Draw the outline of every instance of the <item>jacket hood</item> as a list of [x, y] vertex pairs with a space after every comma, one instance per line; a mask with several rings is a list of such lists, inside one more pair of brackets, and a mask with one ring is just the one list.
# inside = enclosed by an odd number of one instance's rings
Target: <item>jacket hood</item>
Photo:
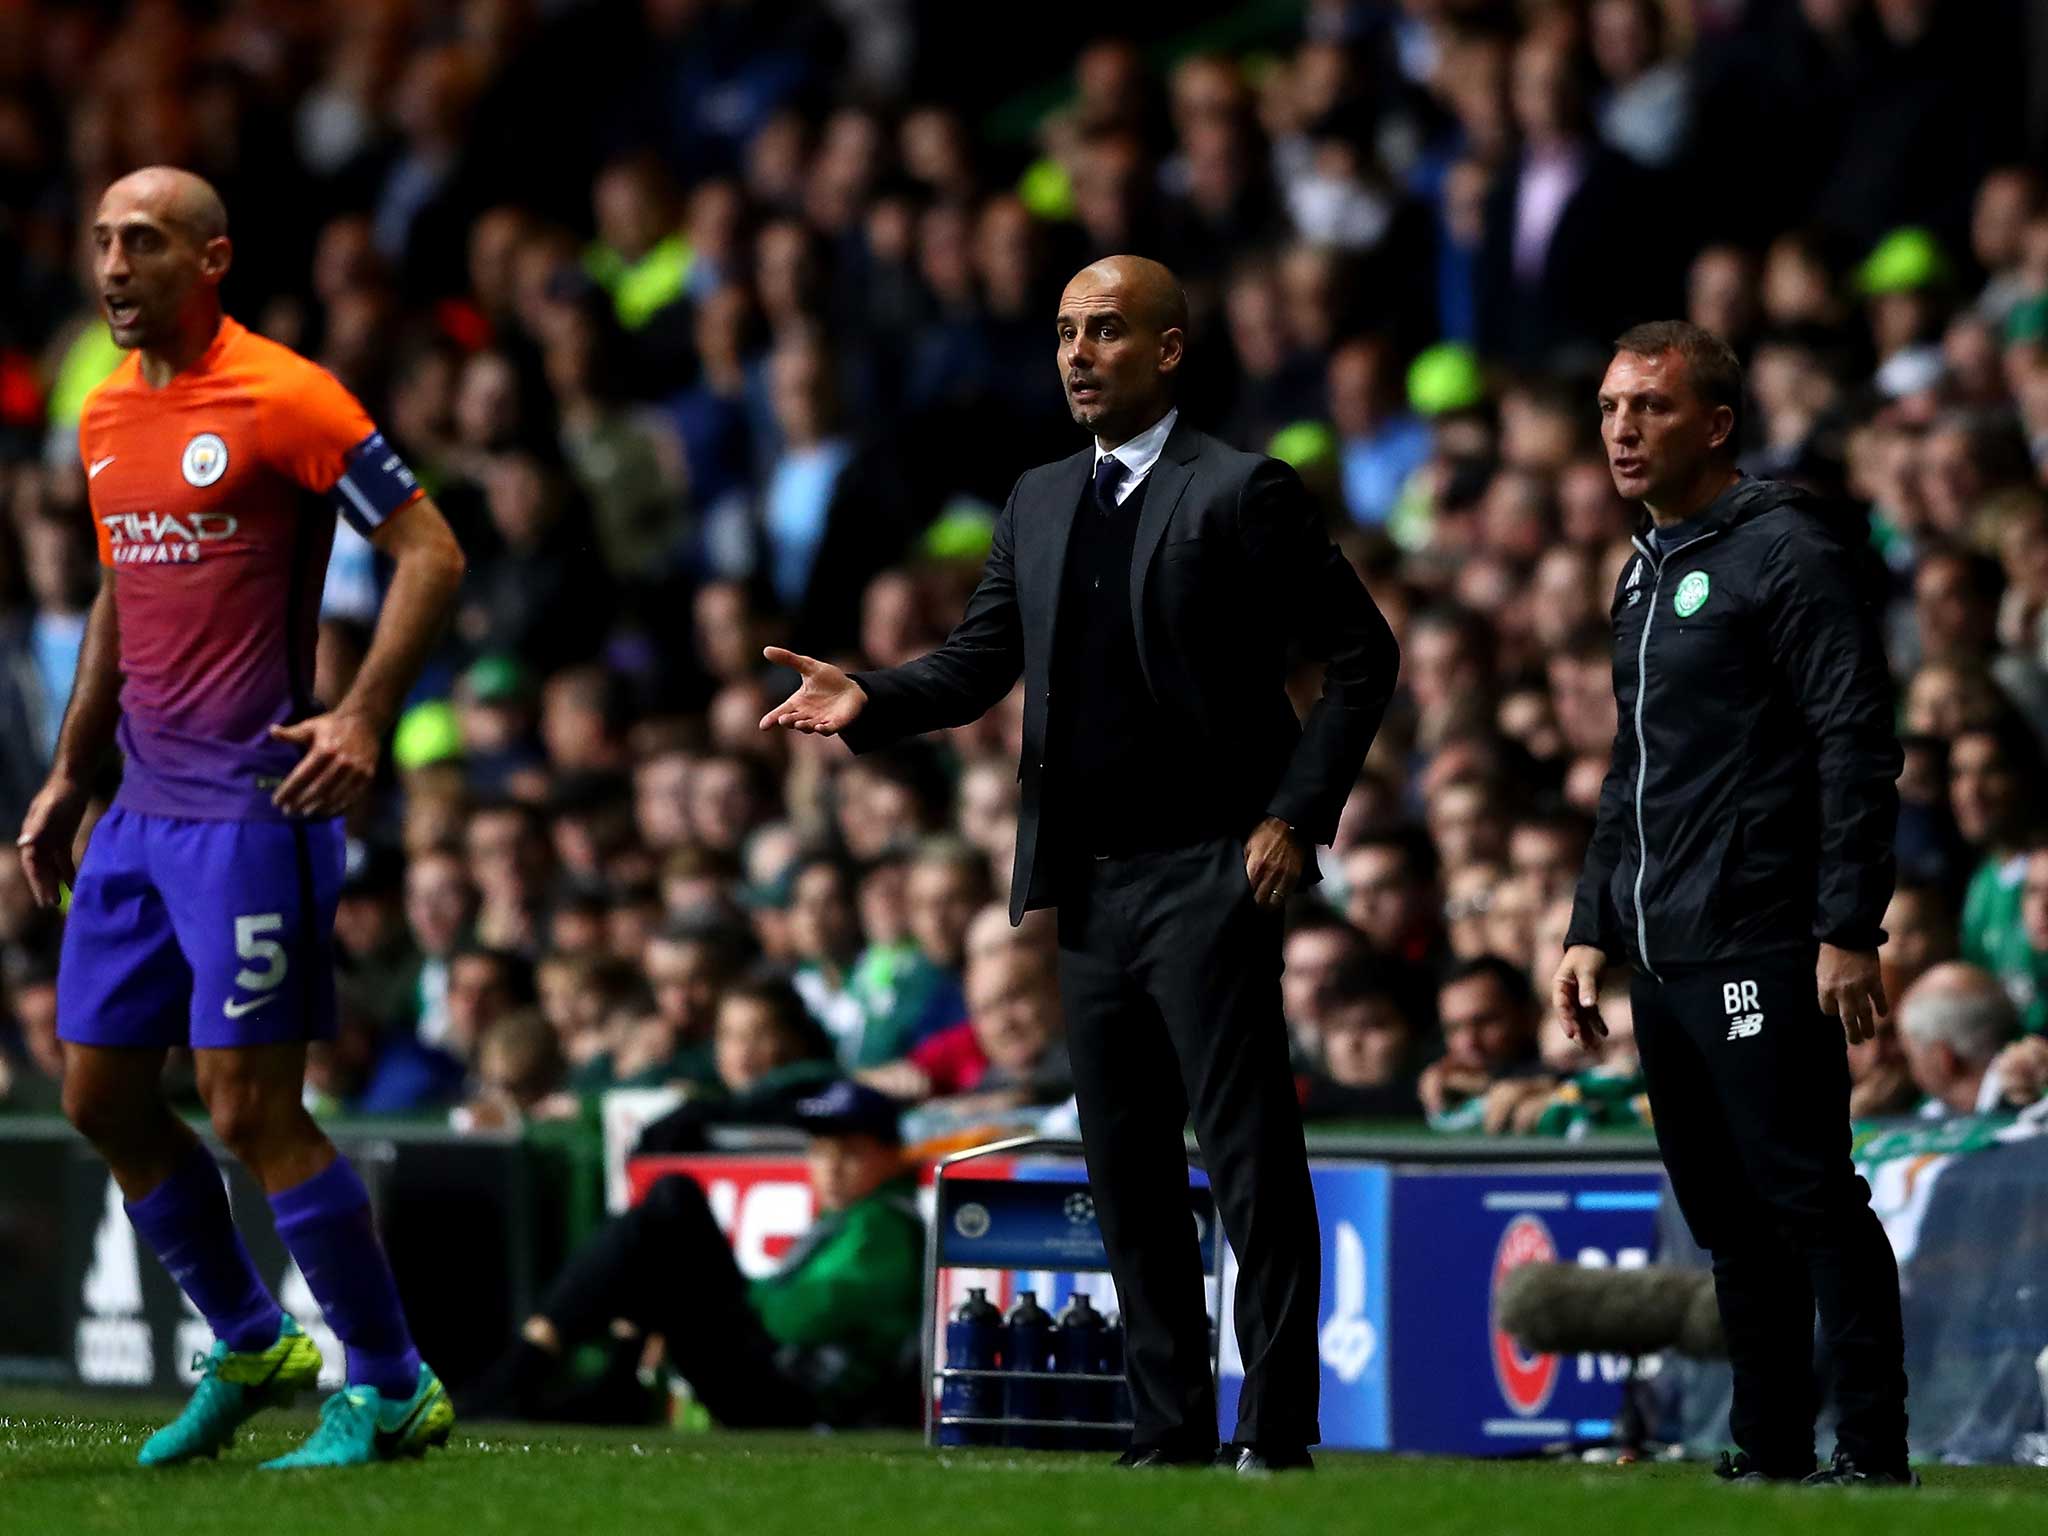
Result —
[[1855, 549], [1868, 543], [1867, 518], [1854, 503], [1820, 496], [1797, 485], [1745, 475], [1711, 504], [1700, 521], [1715, 531], [1728, 531], [1769, 512], [1788, 507], [1802, 511], [1844, 548]]

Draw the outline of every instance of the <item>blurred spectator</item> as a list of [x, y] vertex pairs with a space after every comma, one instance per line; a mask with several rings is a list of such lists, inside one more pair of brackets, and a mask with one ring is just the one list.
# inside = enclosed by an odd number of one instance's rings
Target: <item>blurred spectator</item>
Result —
[[448, 1007], [451, 961], [460, 946], [468, 939], [477, 910], [477, 896], [461, 856], [449, 849], [430, 849], [414, 856], [405, 873], [405, 913], [411, 940], [421, 958], [414, 989], [413, 1014], [419, 1039], [430, 1046], [445, 1041], [451, 1032]]
[[861, 934], [850, 874], [839, 862], [825, 854], [802, 858], [792, 870], [788, 936], [790, 958], [796, 963], [791, 981], [806, 1007], [831, 1038], [843, 1062], [852, 1065], [867, 1021], [864, 1008], [849, 986], [861, 952]]
[[1991, 974], [1967, 963], [1951, 962], [1933, 967], [1914, 984], [1899, 1005], [1898, 1026], [1914, 1082], [1929, 1100], [1920, 1113], [1931, 1118], [1983, 1112], [2001, 1107], [2005, 1088], [1990, 1066], [2017, 1033], [2017, 1018], [2009, 1000]]
[[1372, 337], [1342, 344], [1331, 357], [1328, 391], [1331, 419], [1340, 440], [1345, 506], [1353, 520], [1368, 527], [1383, 524], [1391, 515], [1405, 483], [1429, 455], [1430, 435], [1425, 424], [1402, 409], [1390, 345]]
[[714, 1079], [708, 1083], [687, 1083], [685, 1103], [645, 1128], [637, 1145], [640, 1153], [676, 1153], [704, 1151], [719, 1128], [789, 1125], [798, 1103], [841, 1075], [826, 1038], [786, 981], [769, 969], [761, 967], [726, 987], [718, 1003], [712, 1053]]
[[[1545, 366], [1591, 337], [1609, 336], [1636, 312], [1649, 264], [1642, 260], [1645, 246], [1654, 248], [1659, 234], [1643, 188], [1620, 159], [1591, 137], [1585, 92], [1572, 52], [1553, 39], [1531, 32], [1514, 50], [1510, 94], [1520, 144], [1512, 162], [1487, 195], [1484, 243], [1479, 260], [1479, 339], [1483, 348], [1518, 364]], [[1626, 244], [1638, 255], [1618, 270], [1610, 255]]]
[[396, 852], [380, 844], [352, 841], [345, 861], [341, 891], [336, 910], [334, 932], [339, 988], [380, 1027], [409, 1027], [415, 1018], [415, 988], [422, 960], [408, 933], [402, 887], [404, 864]]
[[1849, 1107], [1851, 1121], [1903, 1115], [1913, 1111], [1922, 1098], [1901, 1036], [1897, 999], [1905, 994], [1887, 994], [1893, 998], [1893, 1011], [1876, 1021], [1874, 1033], [1867, 1039], [1847, 1045], [1850, 1084]]
[[446, 1003], [448, 1028], [442, 1044], [450, 1054], [475, 1069], [482, 1040], [491, 1027], [513, 1010], [528, 1007], [537, 1001], [531, 967], [517, 953], [474, 945], [457, 948], [449, 962]]
[[2022, 1027], [2032, 1035], [2048, 1036], [2048, 845], [2037, 841], [2025, 854], [2020, 887], [2019, 942], [2006, 941], [1995, 971], [2019, 1014]]
[[1538, 904], [1548, 904], [1573, 894], [1591, 834], [1590, 824], [1576, 816], [1558, 815], [1546, 817], [1526, 817], [1513, 822], [1508, 835], [1508, 865], [1516, 877], [1532, 882]]
[[13, 613], [0, 606], [0, 816], [16, 826], [47, 772], [70, 693], [85, 632], [86, 615], [98, 586], [90, 546], [78, 525], [45, 503], [43, 471], [24, 465], [13, 488], [14, 525], [22, 547], [21, 567], [28, 588], [29, 606]]
[[905, 894], [906, 934], [893, 942], [871, 944], [859, 960], [849, 984], [865, 1012], [863, 1032], [851, 1064], [861, 1067], [876, 1066], [906, 1055], [914, 1047], [968, 1016], [961, 975], [967, 929], [977, 909], [987, 898], [989, 883], [985, 862], [977, 851], [955, 839], [934, 839], [922, 845], [908, 867]]
[[562, 1092], [567, 1082], [566, 1065], [554, 1030], [538, 1010], [529, 1008], [511, 1013], [493, 1023], [482, 1037], [477, 1054], [477, 1095], [454, 1114], [457, 1127], [470, 1130], [516, 1128], [529, 1118], [556, 1118], [575, 1114], [575, 1100]]
[[1912, 985], [1933, 966], [1956, 959], [1959, 943], [1954, 909], [1938, 888], [1900, 881], [1882, 919], [1886, 937], [1879, 953], [1881, 986], [1894, 1009]]
[[0, 1112], [58, 1114], [64, 1063], [56, 1033], [56, 977], [54, 964], [21, 951], [10, 951], [0, 970]]
[[1466, 1131], [1486, 1128], [1488, 1092], [1502, 1082], [1541, 1076], [1545, 1072], [1536, 1052], [1536, 1000], [1527, 976], [1515, 963], [1489, 954], [1458, 963], [1449, 971], [1438, 992], [1437, 1012], [1445, 1053], [1421, 1072], [1418, 1095], [1433, 1130]]
[[1282, 946], [1282, 1009], [1289, 1028], [1290, 1051], [1298, 1068], [1307, 1066], [1319, 1059], [1323, 1021], [1335, 977], [1366, 944], [1358, 929], [1320, 903], [1299, 903], [1288, 913], [1288, 930]]
[[783, 606], [793, 609], [800, 604], [810, 582], [813, 561], [824, 536], [838, 483], [851, 456], [852, 444], [842, 433], [832, 360], [821, 342], [807, 335], [793, 335], [779, 343], [769, 362], [774, 418], [783, 445], [770, 472], [764, 492], [763, 517], [770, 581]]
[[1652, 169], [1671, 165], [1684, 147], [1690, 119], [1689, 85], [1683, 65], [1666, 51], [1667, 11], [1657, 0], [1594, 0], [1588, 17], [1590, 48], [1605, 86], [1597, 105], [1599, 134], [1607, 146]]
[[1961, 915], [1960, 958], [1997, 976], [2020, 1008], [2032, 1010], [2037, 996], [2036, 960], [2025, 933], [2022, 910], [2029, 852], [2040, 832], [2041, 801], [2025, 787], [2043, 783], [2040, 751], [2030, 732], [2009, 717], [1998, 724], [1959, 732], [1950, 747], [1950, 791], [1958, 830], [1982, 860], [1969, 882]]
[[1354, 951], [1335, 971], [1326, 984], [1317, 1037], [1317, 1061], [1298, 1079], [1305, 1120], [1382, 1120], [1420, 1118], [1421, 1110], [1416, 1084], [1421, 1031], [1402, 1000], [1396, 972], [1362, 951]]
[[859, 1073], [860, 1080], [903, 1100], [950, 1099], [955, 1115], [1058, 1102], [1073, 1092], [1051, 959], [1030, 946], [1010, 943], [970, 964], [966, 976], [967, 1020], [924, 1039], [906, 1058]]
[[553, 853], [542, 818], [534, 806], [507, 800], [479, 805], [469, 816], [464, 838], [468, 873], [480, 898], [475, 920], [477, 936], [493, 947], [525, 951], [537, 945], [540, 906], [553, 871]]
[[609, 619], [609, 580], [588, 538], [575, 526], [566, 488], [530, 454], [508, 453], [487, 464], [483, 482], [486, 505], [500, 548], [472, 570], [457, 626], [464, 639], [478, 650], [506, 650], [544, 672], [589, 658], [597, 649]]
[[613, 1085], [655, 1085], [678, 1082], [708, 1087], [718, 1082], [713, 1040], [721, 991], [742, 967], [750, 940], [738, 922], [715, 909], [699, 909], [671, 916], [647, 944], [641, 961], [654, 1006], [652, 1012], [626, 1021], [614, 1034], [610, 1047], [587, 1066], [585, 1080]]

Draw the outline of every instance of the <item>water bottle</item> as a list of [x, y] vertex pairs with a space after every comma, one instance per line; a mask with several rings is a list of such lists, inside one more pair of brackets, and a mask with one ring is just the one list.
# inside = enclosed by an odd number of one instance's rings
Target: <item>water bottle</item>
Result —
[[[1005, 1369], [1013, 1373], [1004, 1383], [1004, 1416], [1010, 1419], [1050, 1420], [1056, 1418], [1055, 1384], [1051, 1380], [1055, 1331], [1054, 1319], [1039, 1305], [1033, 1291], [1024, 1290], [1010, 1312], [1004, 1338]], [[1021, 1426], [1007, 1426], [1003, 1443], [1020, 1447], [1045, 1448], [1059, 1444], [1057, 1431], [1041, 1425]]]
[[[1103, 1350], [1102, 1339], [1107, 1330], [1106, 1321], [1085, 1293], [1074, 1292], [1059, 1318], [1055, 1347], [1055, 1370], [1064, 1376], [1099, 1374]], [[1109, 1419], [1113, 1408], [1113, 1392], [1105, 1382], [1072, 1381], [1060, 1385], [1059, 1417], [1075, 1423], [1099, 1424]], [[1066, 1432], [1062, 1438], [1068, 1449], [1095, 1449], [1110, 1443], [1106, 1432], [1098, 1428], [1078, 1428]]]
[[[945, 1365], [950, 1368], [992, 1371], [999, 1368], [1002, 1355], [1003, 1321], [999, 1309], [987, 1299], [985, 1288], [970, 1288], [967, 1299], [959, 1306], [946, 1326]], [[945, 1377], [941, 1393], [941, 1417], [967, 1417], [993, 1420], [1002, 1414], [1002, 1383], [994, 1378]], [[1000, 1443], [1000, 1431], [995, 1425], [941, 1423], [936, 1430], [939, 1445], [987, 1445]]]

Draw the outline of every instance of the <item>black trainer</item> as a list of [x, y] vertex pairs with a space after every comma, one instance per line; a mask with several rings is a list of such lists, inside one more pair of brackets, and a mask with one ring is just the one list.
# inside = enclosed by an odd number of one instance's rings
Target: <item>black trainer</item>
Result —
[[1891, 1466], [1863, 1462], [1845, 1450], [1836, 1449], [1829, 1466], [1806, 1477], [1803, 1482], [1809, 1486], [1886, 1486], [1910, 1488], [1920, 1488], [1920, 1480], [1910, 1466], [1902, 1461]]

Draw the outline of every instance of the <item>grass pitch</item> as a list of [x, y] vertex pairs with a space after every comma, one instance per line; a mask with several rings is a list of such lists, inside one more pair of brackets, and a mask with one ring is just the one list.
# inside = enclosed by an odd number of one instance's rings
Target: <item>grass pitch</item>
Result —
[[1920, 1493], [1720, 1487], [1700, 1466], [1607, 1467], [1324, 1455], [1317, 1473], [1251, 1482], [1217, 1472], [1120, 1473], [1098, 1456], [1006, 1451], [928, 1452], [911, 1436], [706, 1435], [459, 1425], [448, 1449], [424, 1460], [337, 1473], [259, 1473], [255, 1463], [292, 1446], [312, 1425], [310, 1413], [265, 1414], [219, 1462], [148, 1472], [134, 1466], [135, 1448], [174, 1408], [126, 1399], [0, 1389], [0, 1532], [7, 1536], [300, 1536], [527, 1536], [647, 1531], [742, 1533], [746, 1536], [1043, 1536], [1047, 1533], [1387, 1532], [1400, 1536], [1592, 1536], [1825, 1532], [2029, 1532], [2048, 1530], [2048, 1471], [2027, 1468], [1925, 1469]]

